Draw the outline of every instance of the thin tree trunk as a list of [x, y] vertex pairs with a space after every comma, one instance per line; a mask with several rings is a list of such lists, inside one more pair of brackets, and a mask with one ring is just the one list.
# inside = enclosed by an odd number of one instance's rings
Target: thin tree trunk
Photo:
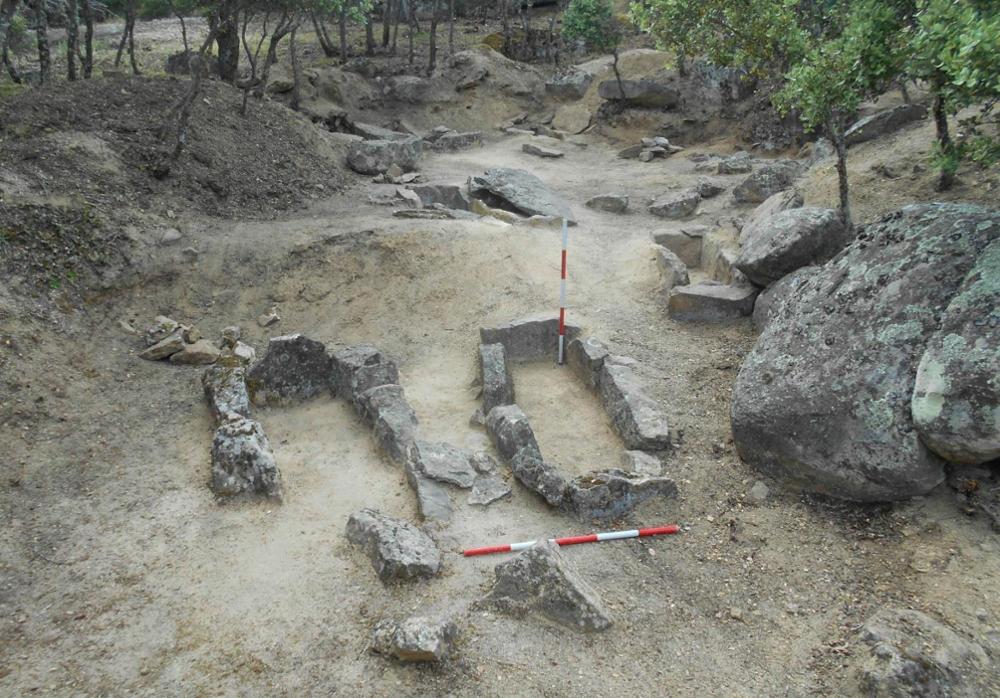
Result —
[[12, 81], [16, 83], [21, 83], [21, 77], [9, 54], [9, 32], [11, 21], [18, 8], [18, 0], [0, 0], [0, 58]]
[[239, 30], [239, 0], [223, 0], [218, 5], [219, 9], [213, 19], [218, 25], [215, 30], [220, 79], [230, 83], [235, 83], [238, 77], [240, 45]]
[[252, 9], [244, 8], [244, 17], [241, 28], [240, 36], [250, 70], [249, 74], [246, 79], [237, 85], [244, 92], [240, 112], [244, 117], [247, 113], [250, 92], [258, 85], [258, 69], [260, 52], [264, 42], [268, 35], [268, 24], [270, 16], [270, 11], [265, 13], [261, 28], [261, 34], [254, 51], [251, 52], [246, 33], [253, 14]]
[[332, 57], [338, 54], [330, 37], [324, 21], [315, 12], [311, 12], [310, 17], [314, 27], [320, 45], [326, 57]]
[[290, 55], [293, 77], [293, 86], [290, 104], [291, 109], [297, 111], [299, 107], [301, 96], [301, 73], [296, 46], [297, 25], [292, 30], [289, 38], [290, 44]]
[[391, 53], [395, 56], [397, 52], [399, 27], [402, 15], [402, 4], [403, 0], [395, 0], [395, 13], [392, 37]]
[[511, 56], [512, 40], [512, 29], [510, 19], [510, 4], [511, 0], [501, 0], [501, 6], [500, 8], [502, 23], [503, 44], [502, 51], [506, 56]]
[[79, 38], [78, 13], [78, 9], [77, 0], [67, 0], [66, 4], [67, 22], [67, 40], [66, 44], [67, 58], [67, 80], [72, 81], [77, 80], [77, 58]]
[[911, 104], [911, 97], [907, 87], [905, 78], [901, 78], [899, 82], [899, 88], [903, 99], [905, 104]]
[[416, 12], [414, 0], [407, 0], [408, 10], [408, 31], [407, 35], [408, 41], [408, 62], [411, 67], [414, 63], [414, 39], [416, 20]]
[[948, 190], [954, 183], [955, 166], [951, 162], [955, 155], [953, 143], [950, 136], [945, 103], [940, 94], [936, 94], [934, 98], [933, 109], [938, 145], [941, 155], [944, 160], [940, 169], [939, 178], [936, 186], [938, 191]]
[[93, 69], [94, 57], [93, 45], [94, 29], [94, 20], [92, 0], [82, 0], [81, 11], [85, 26], [84, 39], [84, 51], [82, 59], [82, 72], [85, 79], [91, 78]]
[[437, 52], [437, 39], [436, 35], [438, 23], [438, 14], [439, 0], [433, 0], [431, 7], [432, 15], [431, 19], [429, 43], [429, 52], [428, 75], [432, 74], [436, 66]]
[[448, 46], [449, 56], [453, 56], [455, 52], [454, 45], [455, 17], [455, 0], [448, 0], [449, 21], [448, 36]]
[[136, 57], [134, 31], [137, 13], [133, 10], [131, 20], [128, 29], [128, 51], [131, 67], [134, 75], [142, 75]]
[[626, 97], [622, 78], [619, 69], [619, 52], [617, 47], [612, 49], [613, 61], [612, 66], [622, 104], [625, 104]]
[[45, 5], [47, 0], [34, 0], [34, 11], [36, 23], [36, 43], [39, 57], [40, 77], [42, 84], [46, 83], [50, 80], [51, 64], [51, 53], [47, 34], [48, 28], [48, 22], [47, 11]]
[[255, 96], [259, 97], [263, 96], [267, 83], [271, 66], [277, 62], [277, 49], [281, 39], [289, 33], [294, 28], [290, 17], [285, 10], [277, 23], [269, 41], [268, 51], [265, 60], [264, 66], [261, 71], [261, 75], [260, 80], [254, 92]]
[[849, 198], [849, 187], [847, 169], [847, 149], [845, 137], [844, 119], [838, 114], [833, 114], [828, 123], [828, 130], [835, 147], [837, 155], [837, 162], [836, 167], [838, 175], [838, 184], [840, 204], [840, 212], [845, 224], [849, 229], [853, 227]]
[[129, 3], [126, 7], [126, 18], [125, 23], [117, 49], [114, 64], [115, 69], [119, 68], [127, 44], [128, 34], [128, 17], [130, 12], [128, 8], [131, 4], [132, 0], [129, 0]]
[[374, 23], [373, 14], [370, 10], [365, 16], [366, 48], [366, 56], [371, 57], [375, 55], [375, 43], [373, 21]]
[[341, 63], [346, 63], [348, 59], [347, 38], [347, 11], [346, 2], [341, 5], [338, 20], [341, 59]]
[[391, 22], [393, 6], [393, 0], [386, 0], [386, 1], [383, 7], [382, 22], [382, 40], [381, 44], [383, 48], [388, 48], [391, 37]]

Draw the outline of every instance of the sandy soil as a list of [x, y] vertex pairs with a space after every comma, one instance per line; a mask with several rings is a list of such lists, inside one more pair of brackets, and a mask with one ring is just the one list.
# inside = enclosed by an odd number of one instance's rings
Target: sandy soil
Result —
[[[216, 503], [207, 487], [211, 425], [196, 370], [136, 359], [140, 340], [119, 328], [121, 318], [142, 322], [161, 312], [196, 324], [209, 336], [237, 322], [260, 351], [269, 335], [299, 331], [335, 347], [370, 340], [399, 359], [403, 384], [428, 437], [469, 445], [485, 444], [485, 434], [468, 420], [477, 405], [474, 382], [477, 327], [551, 309], [558, 302], [558, 231], [457, 221], [403, 221], [365, 199], [375, 186], [359, 179], [353, 188], [279, 221], [238, 223], [179, 215], [189, 243], [202, 250], [196, 263], [165, 257], [163, 274], [66, 315], [11, 317], [0, 343], [5, 372], [4, 479], [0, 486], [0, 693], [71, 695], [388, 695], [661, 696], [851, 695], [858, 690], [849, 665], [858, 648], [857, 626], [877, 607], [900, 604], [924, 610], [970, 635], [982, 635], [1000, 620], [1000, 543], [983, 520], [962, 516], [945, 486], [927, 497], [894, 506], [862, 507], [802, 497], [768, 481], [773, 495], [757, 507], [744, 494], [759, 476], [736, 458], [728, 432], [728, 393], [741, 359], [755, 338], [749, 322], [723, 326], [680, 325], [665, 317], [648, 233], [670, 225], [645, 213], [643, 200], [694, 182], [693, 164], [683, 156], [652, 164], [621, 160], [597, 140], [565, 146], [566, 158], [545, 162], [520, 153], [520, 139], [508, 138], [459, 154], [430, 156], [422, 168], [430, 180], [458, 182], [495, 164], [528, 167], [571, 201], [581, 222], [570, 234], [570, 318], [640, 362], [650, 390], [668, 414], [679, 444], [665, 466], [681, 488], [678, 501], [650, 501], [617, 526], [682, 523], [680, 537], [568, 548], [566, 556], [611, 608], [616, 623], [608, 633], [586, 637], [536, 619], [513, 620], [475, 607], [498, 559], [463, 559], [463, 546], [578, 532], [586, 526], [556, 513], [515, 483], [513, 497], [483, 510], [465, 505], [459, 493], [453, 525], [432, 532], [446, 552], [444, 574], [432, 581], [386, 587], [342, 534], [349, 513], [366, 506], [415, 520], [415, 502], [401, 472], [379, 456], [361, 422], [343, 402], [323, 398], [294, 408], [259, 411], [287, 485], [285, 505]], [[517, 368], [516, 389], [539, 434], [542, 450], [569, 470], [616, 466], [621, 448], [596, 400], [559, 367], [541, 363]], [[403, 666], [367, 652], [370, 629], [380, 617], [415, 612], [455, 612], [462, 630], [457, 658], [439, 667]], [[584, 208], [587, 197], [622, 190], [633, 196], [633, 212], [619, 217]], [[725, 195], [705, 203], [699, 223], [740, 214]], [[253, 318], [276, 303], [283, 320], [271, 330], [260, 330]]]

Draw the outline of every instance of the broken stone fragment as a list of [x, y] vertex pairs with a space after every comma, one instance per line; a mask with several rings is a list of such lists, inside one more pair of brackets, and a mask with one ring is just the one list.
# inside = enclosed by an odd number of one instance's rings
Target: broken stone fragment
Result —
[[436, 662], [447, 658], [452, 651], [457, 629], [452, 621], [445, 619], [433, 619], [417, 616], [399, 620], [383, 619], [374, 628], [371, 648], [374, 652], [394, 657], [402, 661], [413, 662]]
[[637, 450], [627, 450], [623, 453], [622, 462], [624, 470], [645, 477], [659, 477], [662, 473], [662, 464], [659, 458], [652, 454]]
[[666, 419], [654, 401], [646, 395], [638, 378], [631, 367], [616, 357], [608, 357], [603, 362], [599, 387], [601, 399], [606, 411], [611, 418], [613, 426], [622, 439], [627, 449], [662, 450], [670, 447], [669, 429]]
[[552, 159], [564, 157], [564, 152], [548, 148], [531, 143], [526, 143], [522, 145], [522, 151], [539, 157]]
[[570, 206], [563, 198], [548, 188], [544, 182], [534, 175], [526, 171], [517, 169], [499, 167], [490, 169], [483, 175], [471, 177], [468, 182], [468, 191], [473, 197], [480, 198], [493, 207], [504, 207], [525, 216], [540, 215], [566, 218], [571, 225], [575, 224]]
[[494, 502], [507, 497], [511, 496], [511, 488], [503, 479], [498, 476], [493, 475], [491, 476], [478, 476], [473, 485], [472, 491], [467, 500], [470, 505], [487, 506]]
[[154, 361], [165, 359], [182, 350], [185, 346], [181, 330], [177, 329], [166, 337], [150, 346], [138, 354], [139, 358], [147, 360]]
[[276, 307], [273, 307], [266, 312], [257, 317], [257, 321], [258, 325], [263, 328], [270, 327], [281, 320]]
[[515, 398], [513, 380], [507, 362], [506, 351], [503, 344], [499, 343], [480, 344], [479, 348], [480, 368], [480, 374], [483, 392], [481, 414], [484, 418], [495, 406], [514, 404]]
[[444, 442], [435, 442], [416, 440], [410, 450], [409, 457], [414, 469], [428, 478], [465, 489], [470, 489], [478, 476], [472, 461], [473, 453]]
[[330, 387], [331, 360], [323, 344], [297, 333], [271, 338], [265, 356], [250, 368], [247, 375], [247, 385], [252, 402], [256, 405], [275, 404], [288, 404], [312, 398]]
[[605, 520], [622, 517], [631, 512], [640, 504], [652, 498], [677, 497], [677, 487], [673, 480], [665, 477], [647, 477], [614, 469], [589, 474], [573, 480], [566, 491], [564, 506], [583, 519], [592, 519]]
[[506, 613], [517, 616], [537, 614], [577, 631], [590, 632], [607, 630], [612, 624], [612, 619], [595, 591], [572, 570], [554, 543], [543, 542], [496, 566], [494, 586], [483, 602]]
[[336, 386], [336, 392], [356, 404], [359, 396], [366, 391], [377, 386], [399, 383], [398, 369], [392, 360], [371, 344], [363, 344], [340, 350], [333, 355], [333, 382]]
[[541, 496], [550, 506], [558, 506], [563, 503], [568, 484], [566, 479], [555, 466], [544, 461], [539, 450], [535, 447], [528, 446], [516, 452], [510, 460], [511, 471], [521, 483]]
[[211, 341], [201, 339], [193, 343], [187, 344], [179, 351], [170, 355], [169, 359], [171, 363], [191, 365], [206, 365], [214, 363], [220, 357], [220, 351]]
[[591, 197], [585, 204], [588, 208], [613, 213], [625, 213], [628, 207], [629, 201], [629, 197], [624, 195], [617, 195], [608, 194]]
[[150, 347], [161, 342], [176, 331], [181, 328], [180, 324], [169, 317], [163, 316], [157, 316], [149, 327], [146, 328], [144, 334], [147, 347]]
[[189, 327], [185, 326], [182, 330], [182, 335], [186, 343], [191, 344], [196, 342], [202, 338], [201, 332], [195, 327]]
[[733, 190], [733, 198], [738, 203], [762, 203], [773, 195], [784, 190], [791, 188], [796, 178], [802, 174], [804, 168], [800, 163], [791, 160], [773, 161], [758, 169], [751, 174]]
[[742, 151], [725, 158], [718, 163], [717, 172], [722, 175], [741, 174], [749, 173], [752, 169], [752, 162], [748, 152]]
[[259, 495], [280, 500], [282, 496], [281, 479], [269, 442], [259, 422], [232, 413], [216, 430], [212, 446], [212, 474], [211, 485], [216, 494], [228, 496], [243, 495]]
[[231, 357], [243, 364], [252, 364], [256, 359], [256, 350], [251, 346], [239, 341], [230, 349], [224, 350], [222, 357]]
[[444, 133], [433, 142], [432, 147], [437, 150], [450, 151], [455, 151], [476, 146], [482, 146], [482, 132], [477, 131], [459, 133], [455, 132]]
[[689, 191], [659, 199], [649, 206], [649, 212], [658, 217], [670, 219], [677, 219], [690, 217], [695, 214], [702, 197], [695, 191]]
[[406, 399], [404, 389], [397, 384], [378, 385], [360, 394], [356, 406], [360, 416], [373, 427], [373, 436], [379, 448], [397, 465], [403, 465], [406, 461], [417, 432], [418, 420], [412, 408]]
[[245, 382], [246, 370], [241, 366], [234, 366], [215, 365], [206, 370], [203, 375], [202, 382], [205, 395], [214, 418], [218, 421], [223, 421], [229, 413], [233, 413], [249, 418], [251, 414], [250, 401]]
[[440, 571], [441, 555], [434, 541], [418, 528], [409, 523], [386, 515], [371, 509], [365, 509], [351, 515], [346, 526], [346, 536], [350, 542], [361, 547], [370, 560], [377, 574], [383, 582], [432, 577]]
[[713, 198], [725, 191], [725, 186], [711, 180], [704, 178], [699, 178], [696, 185], [695, 190], [703, 199]]
[[238, 326], [228, 326], [222, 330], [221, 334], [223, 347], [233, 348], [242, 338], [242, 329]]
[[690, 283], [687, 266], [673, 251], [663, 245], [655, 245], [654, 249], [656, 256], [657, 264], [660, 274], [660, 292], [665, 295], [676, 286], [686, 285]]
[[[559, 320], [557, 315], [522, 319], [497, 327], [480, 329], [480, 337], [483, 344], [501, 343], [506, 351], [507, 359], [517, 361], [544, 358], [556, 358], [558, 350]], [[580, 327], [566, 323], [565, 328], [566, 342], [570, 341], [580, 333]]]
[[407, 474], [407, 479], [417, 498], [418, 510], [422, 519], [426, 521], [446, 524], [451, 520], [453, 512], [452, 502], [446, 485], [434, 481], [415, 470], [411, 463], [407, 462], [405, 466]]

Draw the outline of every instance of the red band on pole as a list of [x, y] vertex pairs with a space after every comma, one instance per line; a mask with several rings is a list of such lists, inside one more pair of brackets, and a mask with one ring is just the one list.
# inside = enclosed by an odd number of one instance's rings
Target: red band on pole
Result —
[[567, 277], [567, 250], [563, 249], [561, 256], [561, 278], [566, 279]]
[[679, 533], [680, 530], [678, 525], [667, 525], [664, 526], [639, 529], [639, 536], [642, 537], [655, 535], [672, 534]]
[[590, 535], [585, 535], [561, 538], [554, 540], [560, 546], [564, 546], [588, 543], [597, 542], [598, 538], [597, 534], [588, 534]]
[[506, 552], [510, 552], [511, 546], [507, 545], [491, 546], [464, 550], [463, 555], [467, 557], [474, 556]]
[[565, 335], [565, 308], [560, 308], [559, 322], [558, 333], [561, 337]]

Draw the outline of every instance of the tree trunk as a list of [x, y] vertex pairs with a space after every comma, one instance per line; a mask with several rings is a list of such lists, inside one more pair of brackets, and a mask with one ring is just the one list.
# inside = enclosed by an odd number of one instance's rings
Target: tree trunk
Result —
[[899, 84], [899, 88], [903, 99], [905, 104], [911, 104], [911, 97], [908, 90], [905, 77], [900, 79]]
[[512, 44], [512, 28], [510, 20], [510, 4], [511, 0], [501, 0], [500, 13], [501, 11], [503, 42], [502, 51], [508, 58], [511, 54]]
[[67, 40], [66, 44], [67, 58], [67, 80], [72, 81], [77, 80], [77, 58], [79, 35], [77, 0], [67, 0], [66, 4], [67, 22]]
[[938, 191], [944, 191], [950, 188], [954, 183], [955, 179], [954, 175], [957, 168], [957, 162], [953, 162], [955, 155], [954, 145], [950, 137], [946, 108], [944, 99], [937, 93], [934, 98], [933, 113], [935, 122], [938, 145], [943, 161], [940, 170], [938, 181], [936, 187]]
[[449, 21], [448, 36], [448, 44], [449, 56], [453, 56], [455, 51], [454, 46], [455, 14], [455, 0], [448, 0]]
[[849, 198], [849, 187], [847, 171], [847, 148], [844, 134], [845, 130], [844, 120], [839, 114], [835, 114], [828, 122], [828, 130], [835, 147], [837, 155], [837, 162], [836, 167], [838, 175], [838, 182], [840, 205], [840, 213], [848, 229], [853, 227]]
[[330, 37], [324, 21], [315, 12], [311, 12], [310, 17], [312, 22], [319, 42], [325, 56], [330, 57], [337, 55], [337, 51]]
[[219, 25], [215, 29], [215, 42], [217, 46], [217, 51], [220, 79], [234, 84], [238, 77], [240, 45], [239, 30], [239, 0], [223, 0], [219, 5], [218, 15], [212, 19]]
[[414, 0], [407, 0], [408, 18], [408, 31], [407, 35], [408, 43], [408, 62], [411, 67], [414, 63], [414, 38], [416, 19], [416, 12]]
[[291, 19], [286, 10], [277, 23], [269, 41], [268, 51], [265, 60], [261, 73], [260, 80], [254, 92], [256, 97], [262, 97], [267, 83], [271, 66], [277, 62], [277, 49], [281, 40], [294, 28]]
[[428, 77], [432, 74], [436, 66], [437, 52], [437, 39], [436, 35], [438, 22], [438, 12], [439, 0], [433, 0], [431, 7], [432, 15], [431, 19], [429, 43], [429, 52]]
[[49, 81], [51, 69], [51, 53], [47, 34], [48, 28], [48, 20], [46, 6], [46, 0], [34, 0], [33, 6], [36, 23], [36, 44], [39, 57], [40, 79], [43, 84]]
[[683, 78], [687, 77], [688, 73], [686, 63], [686, 58], [683, 51], [677, 51], [677, 59], [678, 75]]
[[128, 32], [128, 17], [130, 12], [128, 7], [133, 2], [130, 0], [126, 8], [126, 19], [122, 34], [117, 47], [114, 65], [115, 69], [119, 68], [127, 44]]
[[395, 14], [391, 50], [392, 55], [396, 55], [397, 51], [399, 26], [401, 21], [402, 13], [402, 4], [403, 0], [395, 0]]
[[81, 12], [84, 22], [85, 29], [84, 36], [84, 51], [82, 59], [82, 72], [85, 79], [91, 78], [93, 69], [94, 57], [93, 45], [94, 29], [94, 20], [92, 0], [82, 0]]
[[18, 8], [18, 0], [0, 0], [0, 58], [10, 77], [13, 82], [17, 83], [21, 83], [21, 77], [9, 54], [9, 30], [12, 19]]
[[365, 14], [365, 30], [366, 34], [365, 38], [366, 42], [366, 56], [370, 57], [374, 56], [375, 52], [374, 25], [373, 12], [370, 11]]
[[381, 44], [384, 49], [389, 47], [391, 36], [392, 12], [394, 7], [393, 0], [386, 0], [383, 7], [382, 22], [382, 39]]
[[613, 60], [612, 66], [622, 104], [625, 105], [625, 97], [626, 97], [622, 78], [619, 69], [619, 52], [617, 46], [612, 50]]
[[348, 59], [347, 38], [347, 7], [345, 1], [341, 6], [338, 19], [339, 34], [341, 58], [341, 63], [346, 63]]
[[141, 73], [136, 57], [134, 33], [137, 12], [134, 8], [128, 27], [128, 51], [131, 67], [134, 75], [140, 75]]
[[291, 30], [290, 39], [290, 55], [293, 77], [293, 86], [290, 103], [291, 109], [297, 111], [299, 107], [301, 96], [301, 72], [296, 47], [296, 42], [297, 26]]

